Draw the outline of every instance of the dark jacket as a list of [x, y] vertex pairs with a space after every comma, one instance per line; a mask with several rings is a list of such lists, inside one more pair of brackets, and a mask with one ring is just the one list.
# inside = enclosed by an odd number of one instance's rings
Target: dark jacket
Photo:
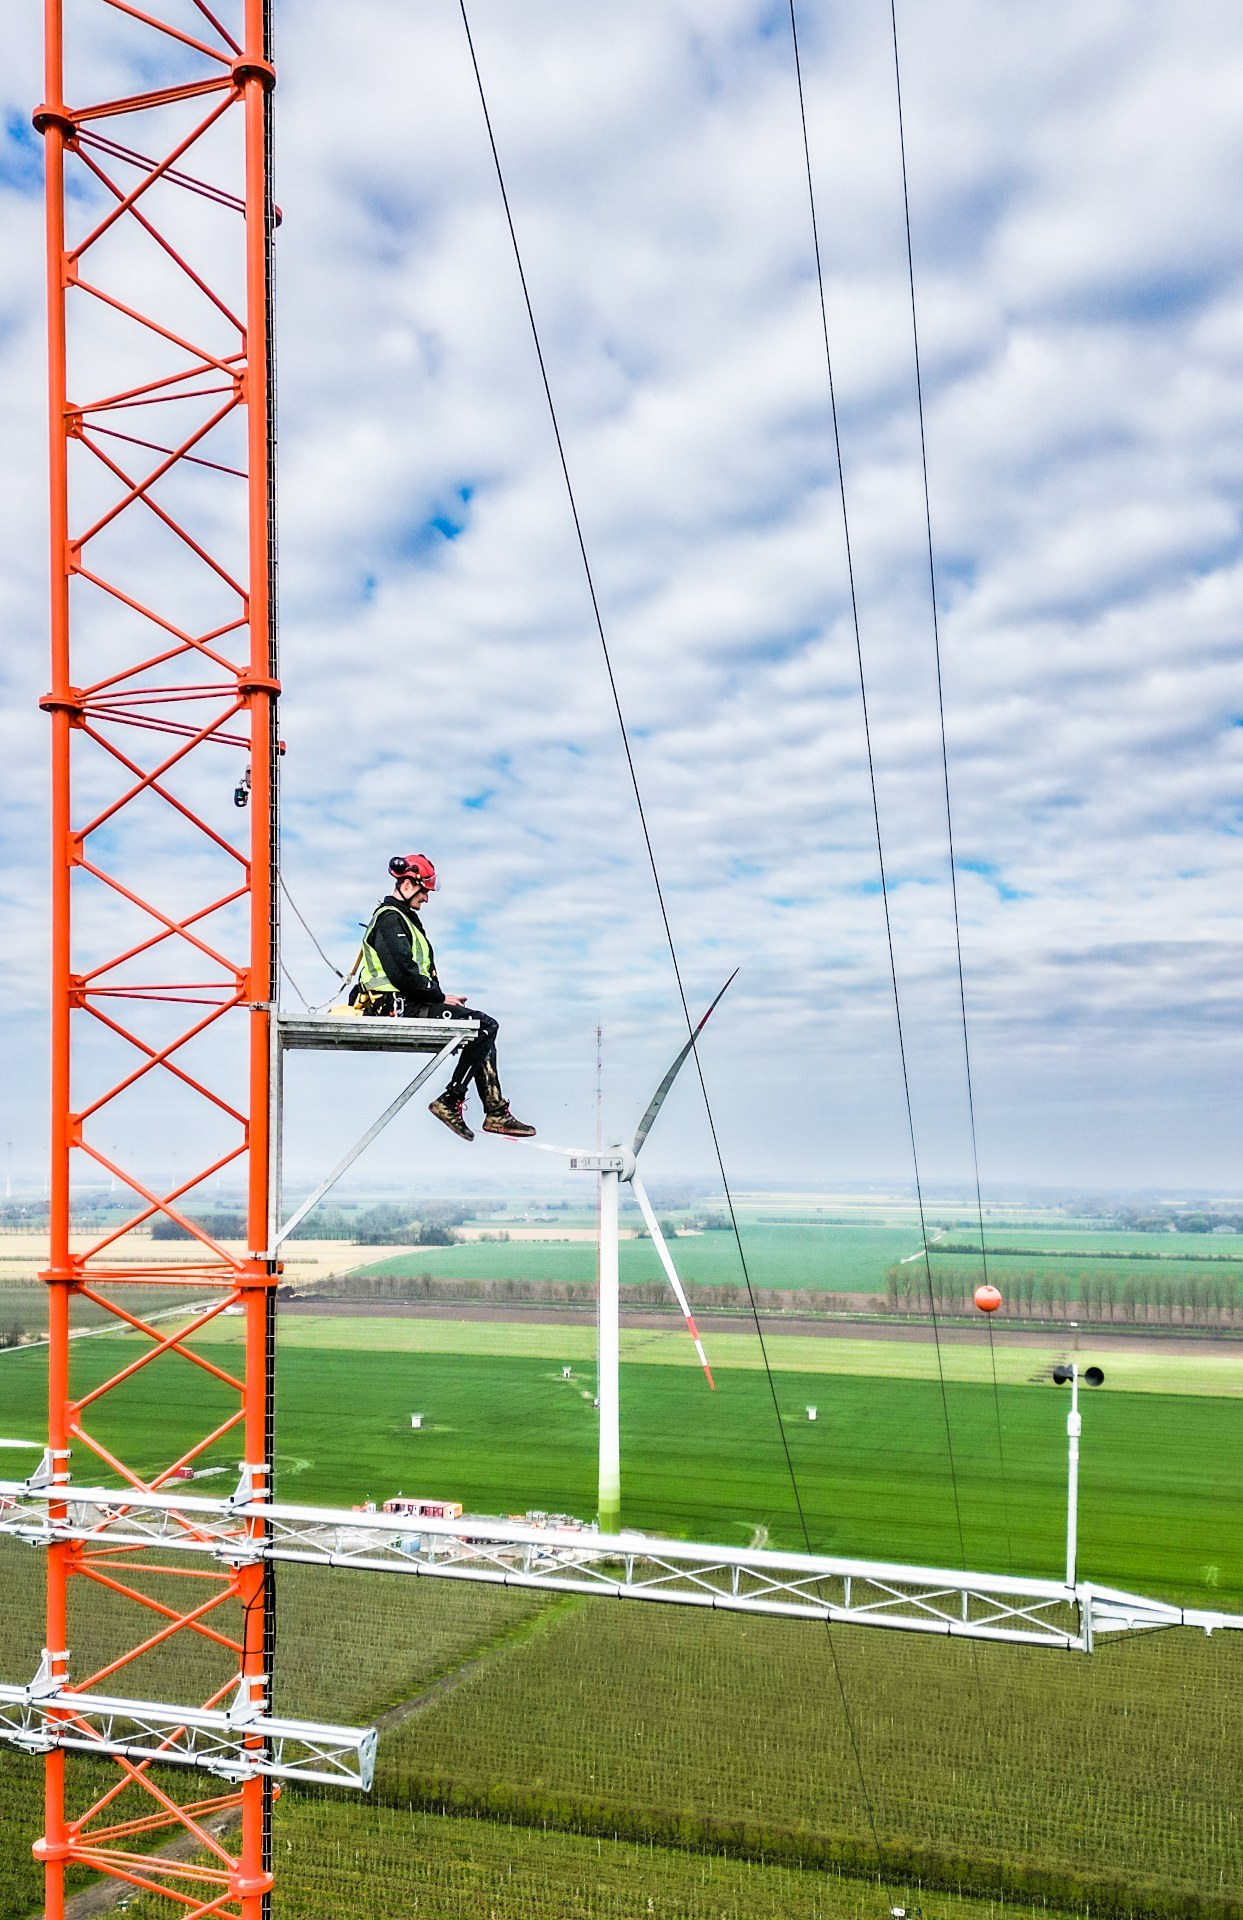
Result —
[[380, 905], [398, 908], [397, 912], [377, 912], [371, 942], [388, 978], [398, 993], [409, 1002], [438, 1007], [443, 1004], [445, 996], [438, 982], [430, 940], [428, 946], [431, 956], [429, 974], [424, 974], [415, 963], [409, 931], [403, 920], [403, 914], [418, 927], [426, 940], [427, 934], [419, 915], [397, 896], [390, 893]]

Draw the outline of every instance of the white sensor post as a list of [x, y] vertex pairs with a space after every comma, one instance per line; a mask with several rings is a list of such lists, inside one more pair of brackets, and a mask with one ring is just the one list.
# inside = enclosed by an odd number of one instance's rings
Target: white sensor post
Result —
[[1077, 1365], [1070, 1365], [1071, 1406], [1067, 1416], [1068, 1456], [1068, 1483], [1066, 1537], [1066, 1583], [1068, 1588], [1075, 1587], [1077, 1572], [1077, 1541], [1080, 1441], [1082, 1422], [1078, 1401], [1079, 1369]]

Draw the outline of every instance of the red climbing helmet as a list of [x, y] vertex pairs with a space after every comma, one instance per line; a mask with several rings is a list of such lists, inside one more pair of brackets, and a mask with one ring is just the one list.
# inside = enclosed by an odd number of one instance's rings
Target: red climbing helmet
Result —
[[429, 893], [437, 889], [437, 881], [434, 865], [426, 855], [421, 853], [394, 855], [388, 862], [388, 873], [396, 880], [408, 878], [416, 881]]

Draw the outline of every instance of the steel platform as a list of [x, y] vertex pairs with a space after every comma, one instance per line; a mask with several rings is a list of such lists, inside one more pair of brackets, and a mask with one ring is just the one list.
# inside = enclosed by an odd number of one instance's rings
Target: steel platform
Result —
[[451, 1037], [457, 1037], [461, 1045], [478, 1036], [480, 1023], [472, 1020], [450, 1021], [438, 1017], [404, 1018], [359, 1015], [352, 1013], [294, 1018], [281, 1016], [276, 1023], [276, 1035], [281, 1051], [403, 1052], [438, 1053]]

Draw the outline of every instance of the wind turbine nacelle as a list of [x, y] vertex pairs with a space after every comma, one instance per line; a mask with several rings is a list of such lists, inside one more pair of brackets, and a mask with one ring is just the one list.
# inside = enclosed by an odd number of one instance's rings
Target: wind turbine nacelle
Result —
[[606, 1152], [590, 1153], [577, 1153], [569, 1155], [569, 1165], [572, 1170], [615, 1173], [622, 1179], [628, 1181], [633, 1177], [636, 1165], [635, 1155], [628, 1149], [618, 1146]]

